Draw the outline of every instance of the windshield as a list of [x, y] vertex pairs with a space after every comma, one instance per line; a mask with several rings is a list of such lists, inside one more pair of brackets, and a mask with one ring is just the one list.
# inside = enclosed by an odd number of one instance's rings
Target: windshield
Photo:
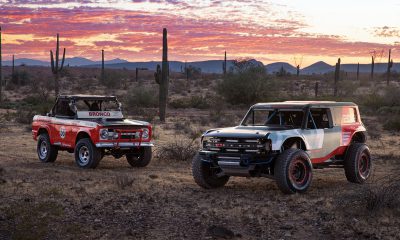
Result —
[[284, 127], [301, 128], [304, 112], [300, 109], [296, 110], [290, 109], [292, 110], [282, 109], [253, 109], [249, 111], [249, 112], [242, 123], [242, 125], [247, 126], [273, 126]]

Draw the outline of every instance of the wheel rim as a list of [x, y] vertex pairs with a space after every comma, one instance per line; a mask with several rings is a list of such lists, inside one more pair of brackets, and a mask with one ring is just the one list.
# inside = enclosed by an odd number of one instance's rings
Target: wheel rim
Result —
[[369, 155], [364, 152], [363, 152], [359, 158], [358, 161], [358, 167], [359, 175], [364, 179], [368, 178], [368, 177], [370, 173], [370, 159]]
[[300, 158], [298, 158], [291, 162], [289, 168], [289, 178], [291, 182], [295, 188], [300, 189], [305, 187], [309, 179], [310, 173], [308, 166], [304, 159]]
[[85, 146], [82, 146], [79, 150], [79, 159], [81, 164], [82, 162], [82, 165], [86, 165], [89, 162], [90, 158], [90, 153], [89, 149]]
[[47, 144], [45, 141], [43, 141], [40, 143], [39, 150], [39, 156], [41, 159], [45, 159], [46, 158], [48, 153]]

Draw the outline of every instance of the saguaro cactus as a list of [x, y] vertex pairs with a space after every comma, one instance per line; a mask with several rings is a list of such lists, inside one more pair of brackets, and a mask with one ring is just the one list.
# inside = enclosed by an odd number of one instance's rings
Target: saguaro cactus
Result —
[[60, 65], [59, 60], [59, 35], [57, 32], [57, 42], [56, 46], [55, 61], [54, 59], [53, 52], [51, 49], [50, 52], [51, 66], [52, 72], [55, 78], [55, 96], [57, 97], [59, 94], [59, 79], [60, 75], [59, 75], [63, 68], [65, 59], [65, 54], [66, 50], [64, 47], [61, 63]]
[[101, 76], [101, 80], [104, 81], [105, 79], [105, 72], [104, 57], [104, 50], [102, 50], [102, 65]]
[[389, 49], [388, 63], [387, 72], [387, 85], [389, 85], [391, 72], [391, 69], [393, 65], [393, 59], [391, 59], [391, 49]]
[[223, 69], [223, 74], [226, 74], [227, 70], [227, 55], [225, 50], [224, 56]]
[[371, 80], [373, 80], [374, 76], [374, 70], [375, 60], [375, 56], [373, 56], [375, 55], [371, 56]]
[[158, 85], [159, 83], [159, 114], [160, 120], [161, 122], [165, 122], [166, 112], [167, 101], [168, 97], [169, 75], [168, 51], [167, 36], [167, 30], [165, 27], [163, 30], [163, 43], [162, 64], [162, 69], [159, 64], [158, 66], [157, 64], [157, 69], [154, 75], [155, 75], [155, 80]]
[[297, 65], [296, 68], [296, 76], [299, 77], [300, 69], [300, 65]]
[[2, 100], [2, 87], [3, 83], [2, 78], [2, 45], [1, 40], [2, 36], [1, 32], [2, 34], [1, 25], [0, 27], [0, 103]]
[[187, 67], [187, 63], [185, 60], [185, 67], [186, 83], [186, 87], [188, 92], [190, 92], [190, 85], [189, 72], [189, 68]]
[[357, 67], [357, 72], [356, 79], [358, 82], [359, 78], [359, 71], [360, 65], [358, 62]]
[[315, 90], [314, 88], [315, 92], [315, 97], [317, 98], [318, 97], [319, 83], [317, 80], [315, 83]]
[[340, 69], [341, 59], [339, 58], [337, 63], [336, 64], [335, 70], [334, 83], [334, 96], [337, 96], [337, 93], [338, 89], [337, 84], [340, 79]]

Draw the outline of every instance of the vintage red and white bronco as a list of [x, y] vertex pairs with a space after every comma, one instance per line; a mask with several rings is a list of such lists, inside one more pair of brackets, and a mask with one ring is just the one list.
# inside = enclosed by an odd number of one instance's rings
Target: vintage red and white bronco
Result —
[[197, 184], [205, 188], [211, 188], [220, 187], [226, 184], [230, 176], [266, 177], [275, 179], [279, 188], [286, 193], [305, 192], [310, 185], [312, 178], [312, 170], [318, 168], [344, 168], [348, 182], [362, 183], [367, 180], [371, 172], [371, 158], [369, 149], [366, 143], [366, 129], [362, 122], [357, 104], [349, 102], [309, 101], [288, 101], [286, 102], [260, 103], [251, 107], [239, 126], [229, 128], [213, 129], [206, 131], [202, 137], [201, 149], [193, 160], [193, 175]]
[[64, 150], [75, 154], [75, 161], [78, 166], [84, 168], [95, 168], [105, 155], [111, 155], [117, 158], [125, 156], [129, 164], [133, 167], [144, 167], [150, 163], [152, 156], [152, 126], [147, 122], [125, 119], [122, 113], [121, 104], [115, 96], [81, 95], [63, 95], [58, 97], [54, 106], [50, 112], [45, 116], [36, 115], [33, 119], [32, 128], [32, 133], [34, 140], [37, 140], [37, 152], [39, 159], [43, 162], [55, 162], [59, 150]]

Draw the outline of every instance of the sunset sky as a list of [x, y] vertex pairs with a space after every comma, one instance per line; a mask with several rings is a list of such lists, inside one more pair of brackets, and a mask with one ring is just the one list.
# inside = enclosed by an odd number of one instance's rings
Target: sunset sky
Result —
[[[333, 64], [339, 56], [343, 63], [366, 63], [370, 61], [370, 52], [376, 50], [378, 61], [385, 62], [388, 48], [392, 48], [394, 61], [400, 60], [400, 0], [353, 0], [318, 1], [314, 0], [275, 0], [267, 1], [245, 0], [216, 1], [196, 0], [191, 1], [165, 0], [144, 1], [100, 0], [73, 1], [43, 0], [34, 1], [24, 0], [18, 1], [0, 0], [0, 22], [3, 32], [3, 58], [8, 61], [14, 53], [18, 59], [24, 57], [49, 61], [49, 50], [55, 48], [55, 36], [58, 31], [61, 37], [61, 47], [67, 47], [67, 57], [84, 57], [94, 60], [101, 59], [101, 49], [105, 50], [107, 59], [120, 58], [132, 61], [161, 60], [162, 27], [168, 28], [169, 40], [169, 60], [186, 61], [221, 59], [226, 49], [229, 59], [251, 57], [266, 63], [284, 61], [294, 64], [302, 59], [302, 67], [320, 60]], [[381, 58], [381, 50], [385, 51]]]

